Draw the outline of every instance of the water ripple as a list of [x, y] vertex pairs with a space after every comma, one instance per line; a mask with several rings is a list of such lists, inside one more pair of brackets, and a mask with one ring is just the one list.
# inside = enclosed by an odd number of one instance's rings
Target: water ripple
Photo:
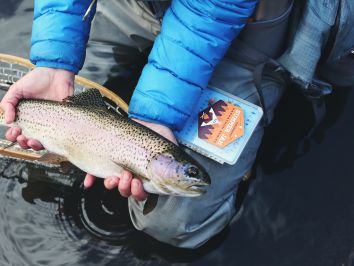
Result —
[[[148, 264], [140, 259], [135, 257], [127, 247], [130, 245], [126, 237], [136, 232], [132, 229], [126, 207], [127, 202], [117, 196], [116, 192], [111, 193], [103, 189], [102, 182], [97, 182], [92, 189], [83, 191], [80, 180], [69, 176], [62, 176], [58, 177], [55, 170], [47, 169], [23, 162], [3, 159], [0, 162], [0, 198], [1, 202], [0, 209], [0, 233], [2, 237], [0, 243], [0, 254], [1, 266], [14, 265], [34, 265], [38, 266], [45, 265], [93, 265], [98, 263], [102, 265], [113, 265], [118, 262], [127, 265]], [[111, 203], [102, 208], [106, 201]], [[119, 202], [116, 206], [111, 202]]]

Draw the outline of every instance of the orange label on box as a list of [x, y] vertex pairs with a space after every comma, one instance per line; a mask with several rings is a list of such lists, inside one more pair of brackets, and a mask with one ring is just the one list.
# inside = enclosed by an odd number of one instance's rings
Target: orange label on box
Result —
[[220, 148], [223, 148], [232, 142], [244, 135], [244, 113], [242, 109], [230, 103], [228, 103], [222, 100], [219, 100], [199, 113], [198, 124], [198, 137]]

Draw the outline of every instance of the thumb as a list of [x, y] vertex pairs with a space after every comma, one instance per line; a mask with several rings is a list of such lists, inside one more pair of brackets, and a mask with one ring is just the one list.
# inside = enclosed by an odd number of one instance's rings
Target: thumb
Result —
[[11, 123], [15, 120], [16, 112], [16, 106], [21, 98], [22, 98], [18, 88], [14, 85], [10, 87], [10, 88], [3, 98], [1, 102], [1, 108], [4, 110], [5, 114], [5, 120], [7, 124]]

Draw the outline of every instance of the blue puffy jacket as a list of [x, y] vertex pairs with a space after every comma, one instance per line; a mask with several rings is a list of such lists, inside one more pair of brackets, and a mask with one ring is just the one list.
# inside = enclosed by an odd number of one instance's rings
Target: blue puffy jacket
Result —
[[[253, 11], [257, 0], [206, 0], [202, 1], [190, 0], [173, 0], [163, 19], [162, 29], [153, 46], [148, 62], [143, 71], [130, 103], [129, 112], [130, 116], [138, 119], [160, 123], [175, 129], [180, 129], [190, 114], [202, 91], [206, 87], [216, 65], [224, 55], [230, 44], [244, 26], [247, 19]], [[76, 73], [81, 69], [85, 55], [85, 49], [89, 34], [91, 17], [82, 22], [82, 18], [92, 0], [35, 0], [35, 6], [32, 38], [31, 61], [39, 66], [67, 69]]]

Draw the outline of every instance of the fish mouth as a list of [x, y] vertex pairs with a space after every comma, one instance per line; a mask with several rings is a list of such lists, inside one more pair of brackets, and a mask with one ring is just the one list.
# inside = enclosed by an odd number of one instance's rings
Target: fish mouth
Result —
[[198, 183], [192, 184], [187, 187], [190, 188], [195, 188], [206, 189], [210, 184], [211, 183], [204, 182], [200, 182]]
[[206, 193], [207, 189], [210, 184], [206, 182], [200, 182], [200, 183], [189, 185], [185, 191], [192, 192], [192, 194], [201, 195], [205, 193]]
[[200, 183], [197, 183], [191, 184], [187, 186], [181, 186], [177, 184], [171, 184], [165, 185], [165, 189], [166, 189], [170, 192], [166, 194], [170, 194], [175, 196], [190, 197], [197, 197], [202, 195], [206, 193], [207, 192], [207, 188], [210, 184], [203, 182]]

